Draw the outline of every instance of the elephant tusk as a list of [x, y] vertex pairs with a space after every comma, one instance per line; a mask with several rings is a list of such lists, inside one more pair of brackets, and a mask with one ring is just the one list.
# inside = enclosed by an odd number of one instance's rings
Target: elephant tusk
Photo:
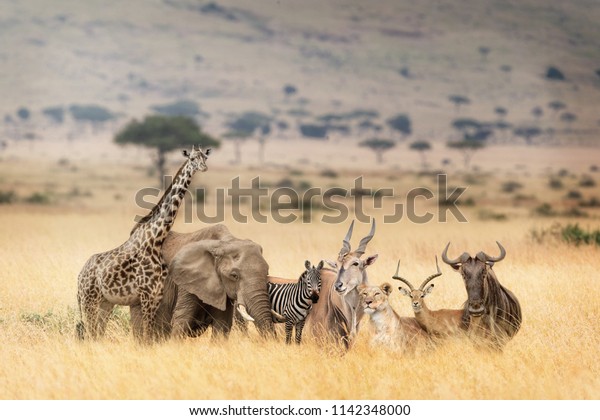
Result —
[[286, 321], [286, 317], [273, 310], [271, 310], [271, 312], [275, 321], [281, 322], [285, 322]]
[[248, 314], [246, 309], [245, 306], [240, 304], [240, 305], [236, 306], [238, 311], [245, 320], [252, 322], [256, 321]]

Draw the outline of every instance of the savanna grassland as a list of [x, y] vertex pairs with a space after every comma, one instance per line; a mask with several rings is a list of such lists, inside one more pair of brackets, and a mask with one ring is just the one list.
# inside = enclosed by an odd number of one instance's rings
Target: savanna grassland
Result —
[[[501, 354], [482, 351], [461, 338], [411, 356], [370, 347], [367, 318], [354, 348], [344, 356], [334, 348], [323, 348], [308, 340], [301, 346], [287, 346], [281, 341], [262, 341], [252, 330], [249, 338], [235, 330], [228, 341], [212, 342], [208, 336], [146, 347], [136, 344], [130, 333], [127, 308], [115, 310], [106, 338], [98, 342], [78, 342], [73, 333], [78, 316], [75, 299], [77, 274], [90, 254], [115, 247], [127, 238], [136, 211], [129, 192], [137, 184], [136, 171], [89, 166], [72, 173], [68, 169], [49, 171], [45, 165], [29, 165], [32, 180], [19, 183], [26, 192], [29, 183], [44, 175], [51, 185], [57, 178], [80, 179], [80, 191], [94, 191], [91, 196], [63, 197], [61, 204], [0, 206], [0, 249], [2, 272], [0, 287], [0, 333], [4, 341], [0, 351], [0, 396], [11, 399], [260, 399], [264, 398], [301, 399], [572, 399], [600, 397], [600, 365], [598, 361], [600, 301], [594, 280], [600, 267], [597, 246], [567, 244], [554, 234], [556, 224], [578, 223], [586, 229], [599, 229], [600, 223], [593, 210], [584, 218], [535, 215], [536, 204], [514, 204], [509, 193], [506, 204], [491, 206], [479, 198], [486, 191], [494, 191], [494, 197], [504, 197], [498, 178], [482, 175], [466, 192], [476, 201], [475, 207], [460, 206], [469, 223], [459, 223], [449, 216], [449, 223], [414, 224], [405, 218], [397, 224], [382, 224], [384, 211], [365, 208], [380, 223], [366, 253], [381, 256], [369, 270], [370, 283], [390, 281], [398, 258], [402, 258], [402, 274], [410, 279], [421, 279], [434, 272], [434, 258], [452, 240], [451, 255], [482, 250], [496, 255], [495, 239], [507, 248], [508, 256], [494, 267], [499, 279], [520, 298], [524, 316], [522, 329]], [[225, 222], [236, 236], [252, 239], [262, 245], [272, 274], [294, 278], [301, 272], [304, 259], [335, 258], [349, 222], [330, 224], [318, 222], [324, 213], [316, 209], [312, 223], [249, 223], [237, 223], [228, 215]], [[460, 307], [466, 296], [461, 278], [447, 266], [441, 266], [444, 274], [427, 300], [431, 308]], [[543, 196], [555, 212], [564, 211], [557, 205], [566, 190], [554, 191], [546, 185], [549, 175], [517, 176], [528, 195]], [[390, 175], [374, 172], [365, 178], [366, 185], [396, 185], [400, 202], [407, 187], [433, 184], [425, 177], [401, 172], [390, 182]], [[216, 166], [195, 179], [210, 188], [239, 172]], [[391, 296], [391, 305], [402, 315], [411, 316], [410, 303], [396, 291]], [[119, 180], [126, 200], [104, 192], [102, 186]], [[190, 231], [206, 226], [197, 220], [185, 225], [182, 209], [175, 230]], [[331, 179], [295, 171], [292, 180], [300, 176], [316, 185], [332, 183]], [[367, 233], [368, 224], [356, 225], [353, 244]], [[566, 186], [579, 182], [575, 173], [562, 178]], [[242, 185], [248, 183], [254, 171], [241, 172]], [[458, 185], [464, 175], [449, 176], [449, 182]], [[436, 206], [422, 206], [417, 210], [437, 212]], [[12, 174], [20, 171], [9, 163], [5, 167]], [[333, 181], [343, 186], [349, 181], [344, 177]], [[585, 192], [591, 196], [598, 193], [597, 186]], [[100, 181], [89, 175], [106, 174]], [[266, 173], [275, 180], [283, 174]]]
[[[85, 1], [36, 1], [3, 3], [0, 19], [0, 213], [0, 399], [600, 399], [600, 300], [596, 285], [600, 264], [600, 122], [600, 8], [597, 1], [480, 0], [364, 1], [359, 0], [262, 2], [245, 0]], [[216, 189], [230, 188], [237, 177], [244, 188], [257, 176], [266, 188], [289, 187], [301, 195], [312, 188], [352, 188], [361, 176], [363, 212], [377, 221], [377, 231], [366, 252], [380, 257], [368, 271], [371, 284], [390, 281], [399, 257], [403, 276], [419, 281], [435, 271], [434, 259], [451, 240], [450, 255], [482, 251], [495, 256], [497, 240], [507, 248], [507, 258], [493, 267], [500, 281], [517, 295], [523, 308], [523, 327], [502, 353], [488, 353], [459, 338], [411, 356], [372, 347], [366, 317], [355, 346], [346, 355], [308, 340], [300, 347], [233, 332], [228, 341], [212, 342], [209, 336], [142, 347], [131, 338], [128, 308], [116, 308], [103, 341], [82, 343], [75, 339], [77, 274], [90, 255], [116, 247], [127, 239], [135, 217], [148, 211], [135, 204], [138, 190], [158, 186], [155, 149], [114, 145], [115, 134], [128, 122], [182, 103], [189, 117], [223, 143], [210, 157], [208, 172], [196, 175], [174, 230], [191, 231], [207, 226], [195, 216], [203, 197], [208, 216], [223, 208], [226, 224], [234, 235], [261, 244], [272, 275], [297, 278], [305, 260], [335, 259], [351, 220], [356, 219], [353, 246], [368, 232], [369, 220], [360, 220], [355, 200], [339, 199], [349, 213], [335, 224], [320, 219], [329, 213], [318, 199], [298, 202], [313, 215], [295, 210], [296, 223], [275, 223], [266, 201], [256, 206], [268, 218], [267, 223], [233, 221], [230, 201], [218, 205]], [[466, 297], [463, 281], [446, 265], [428, 301], [430, 308], [460, 308]], [[272, 131], [261, 138], [256, 130], [245, 140], [226, 135], [237, 117], [248, 111], [266, 114]], [[466, 223], [445, 212], [437, 175], [447, 174], [448, 195], [457, 187], [467, 187], [457, 203]], [[434, 199], [416, 199], [416, 214], [432, 213], [428, 223], [414, 223], [406, 217], [407, 193], [421, 187], [432, 191]], [[360, 142], [375, 137], [392, 143], [380, 160]], [[395, 290], [390, 303], [402, 316], [412, 316], [409, 301]], [[167, 173], [173, 174], [183, 161], [179, 150], [167, 154]], [[300, 133], [308, 123], [327, 131], [317, 140]], [[102, 115], [82, 119], [75, 111], [88, 104]], [[455, 145], [459, 141], [480, 142], [468, 157]], [[401, 202], [405, 216], [393, 223], [383, 222]], [[380, 188], [394, 189], [378, 209], [374, 206]], [[404, 132], [390, 124], [398, 114], [411, 124]], [[410, 146], [416, 140], [430, 143], [421, 153]], [[251, 202], [244, 199], [241, 210], [250, 215]], [[233, 137], [242, 152], [236, 163]]]

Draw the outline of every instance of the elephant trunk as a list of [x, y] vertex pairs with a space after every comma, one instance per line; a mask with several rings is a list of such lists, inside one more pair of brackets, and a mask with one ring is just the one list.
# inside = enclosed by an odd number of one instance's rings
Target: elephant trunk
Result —
[[[238, 303], [245, 305], [249, 314], [254, 320], [255, 325], [259, 332], [264, 336], [274, 335], [274, 328], [271, 311], [271, 305], [266, 284], [263, 279], [261, 282], [255, 281], [255, 285], [247, 287], [238, 293]], [[252, 284], [252, 281], [248, 282]]]

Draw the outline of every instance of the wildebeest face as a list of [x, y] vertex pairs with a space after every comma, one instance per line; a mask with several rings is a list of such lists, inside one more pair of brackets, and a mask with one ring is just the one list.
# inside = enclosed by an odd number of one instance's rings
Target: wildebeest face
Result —
[[460, 266], [460, 271], [465, 282], [466, 289], [468, 296], [468, 300], [467, 302], [469, 314], [476, 317], [484, 315], [485, 309], [484, 305], [485, 295], [485, 282], [488, 272], [488, 265], [476, 258], [470, 258]]

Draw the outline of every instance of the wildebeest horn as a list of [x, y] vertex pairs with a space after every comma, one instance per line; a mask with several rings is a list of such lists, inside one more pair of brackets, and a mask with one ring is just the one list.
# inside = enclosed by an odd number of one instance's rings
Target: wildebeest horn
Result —
[[392, 276], [393, 279], [401, 281], [405, 283], [409, 287], [411, 291], [415, 290], [411, 283], [407, 280], [403, 278], [398, 276], [399, 272], [399, 269], [400, 261], [399, 259], [396, 272], [394, 276]]
[[448, 249], [450, 245], [449, 241], [442, 254], [442, 259], [445, 263], [454, 267], [456, 265], [464, 263], [470, 257], [468, 253], [465, 252], [460, 256], [456, 259], [452, 260], [448, 258], [447, 253]]
[[350, 241], [352, 234], [354, 222], [353, 220], [346, 235], [344, 239], [343, 240], [343, 245], [340, 251], [340, 255], [344, 255], [350, 252], [351, 250], [351, 246]]
[[504, 259], [506, 255], [506, 251], [504, 247], [497, 241], [496, 242], [500, 250], [500, 255], [497, 257], [492, 257], [487, 254], [483, 253], [487, 262], [498, 262]]
[[373, 219], [372, 224], [372, 226], [369, 234], [361, 240], [357, 249], [354, 253], [361, 255], [365, 253], [366, 249], [366, 247], [369, 242], [373, 237], [375, 232], [375, 219]]
[[436, 255], [435, 261], [436, 259], [436, 265], [437, 271], [436, 273], [431, 275], [421, 284], [420, 289], [421, 290], [423, 291], [428, 282], [429, 282], [435, 278], [440, 276], [442, 275], [441, 271], [439, 267], [437, 256]]
[[253, 322], [255, 321], [253, 317], [252, 317], [248, 314], [246, 309], [245, 306], [240, 304], [240, 305], [236, 306], [238, 311], [244, 319], [248, 321]]

